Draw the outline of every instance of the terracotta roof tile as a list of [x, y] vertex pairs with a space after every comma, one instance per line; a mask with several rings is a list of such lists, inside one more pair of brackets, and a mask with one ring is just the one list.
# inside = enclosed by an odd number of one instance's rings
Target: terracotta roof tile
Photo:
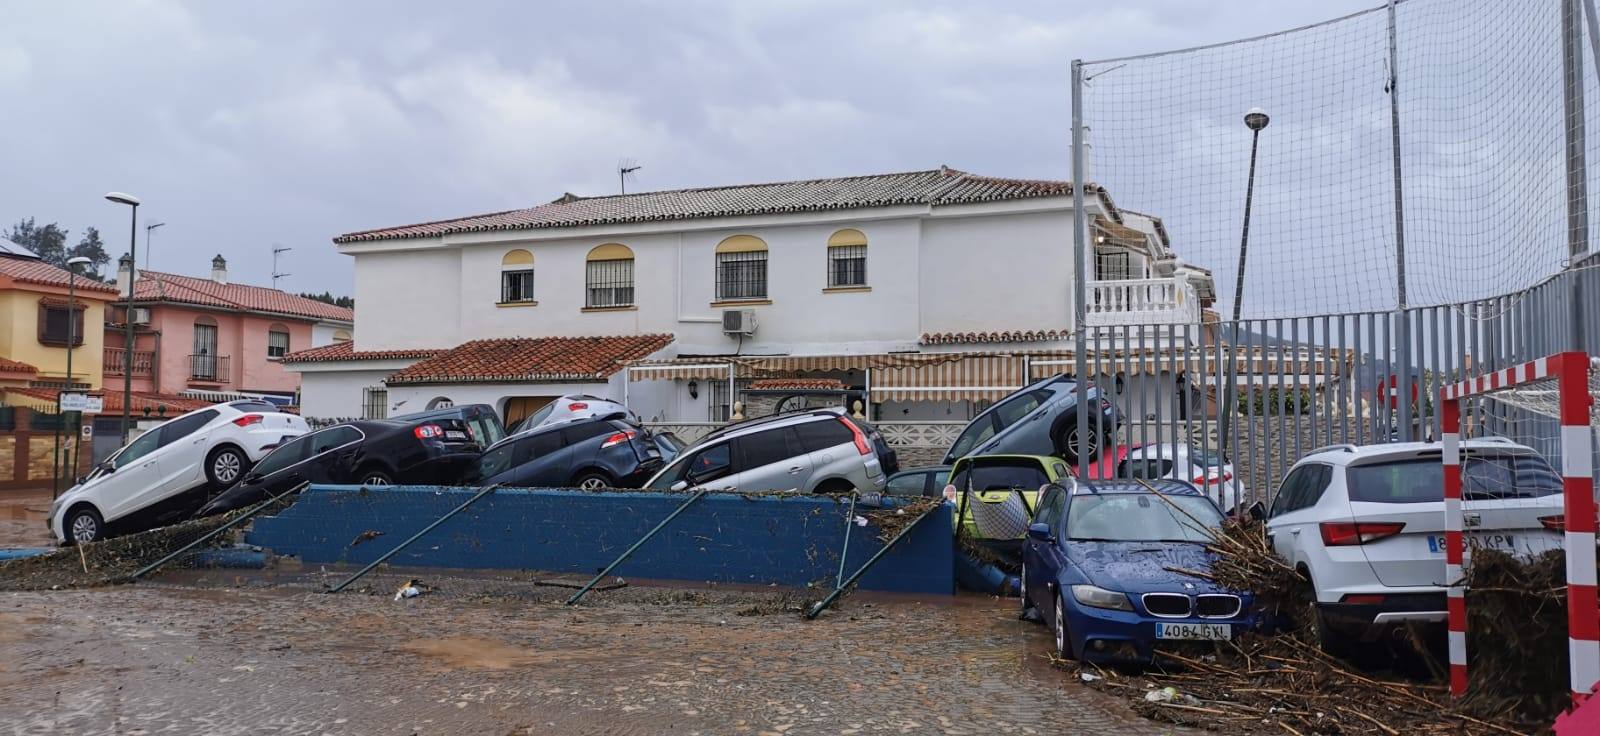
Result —
[[[147, 407], [153, 413], [164, 407], [168, 417], [220, 403], [187, 397], [149, 392], [135, 392], [131, 394], [131, 406], [133, 411], [141, 414]], [[121, 391], [103, 390], [87, 392], [91, 395], [102, 397], [104, 402], [103, 414], [121, 413], [123, 405], [123, 395]], [[57, 393], [56, 389], [39, 388], [6, 388], [6, 392], [18, 394], [42, 401], [55, 402]]]
[[38, 368], [26, 363], [6, 358], [0, 358], [0, 372], [21, 373], [37, 373]]
[[475, 340], [416, 363], [390, 376], [386, 382], [390, 385], [481, 382], [505, 382], [579, 380], [604, 380], [622, 369], [623, 362], [647, 357], [670, 344], [674, 339], [672, 334], [648, 334], [635, 336], [514, 338]]
[[234, 283], [220, 284], [208, 278], [201, 278], [150, 271], [141, 271], [135, 285], [135, 299], [142, 301], [163, 301], [273, 313], [296, 317], [354, 322], [353, 310], [298, 296], [277, 289]]
[[1016, 331], [923, 333], [918, 342], [925, 345], [1037, 342], [1065, 340], [1072, 334], [1067, 330], [1020, 330]]
[[[722, 217], [854, 209], [900, 205], [946, 205], [1057, 196], [1071, 193], [1071, 182], [983, 177], [943, 167], [932, 170], [824, 179], [663, 191], [599, 197], [566, 196], [552, 202], [529, 208], [344, 234], [333, 239], [337, 243], [441, 236], [455, 233], [569, 227], [603, 224], [683, 220]], [[1090, 190], [1103, 195], [1101, 188], [1090, 184]]]
[[746, 386], [746, 390], [755, 391], [800, 390], [837, 390], [841, 391], [845, 389], [843, 382], [835, 378], [772, 378], [753, 380]]
[[446, 351], [442, 349], [414, 349], [363, 351], [356, 350], [353, 341], [346, 340], [287, 354], [282, 358], [282, 362], [289, 363], [353, 361], [397, 360], [430, 358]]
[[[69, 271], [40, 260], [29, 258], [0, 255], [0, 275], [8, 276], [16, 282], [65, 287], [69, 286]], [[117, 290], [114, 285], [102, 283], [91, 278], [80, 275], [75, 280], [77, 290], [81, 292], [94, 292], [116, 294]]]

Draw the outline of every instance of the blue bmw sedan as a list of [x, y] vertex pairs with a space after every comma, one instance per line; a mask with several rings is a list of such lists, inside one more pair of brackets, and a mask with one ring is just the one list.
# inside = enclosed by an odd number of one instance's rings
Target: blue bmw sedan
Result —
[[1023, 547], [1022, 604], [1025, 613], [1034, 608], [1053, 629], [1055, 648], [1060, 656], [1100, 662], [1150, 662], [1158, 642], [1227, 641], [1259, 623], [1250, 596], [1174, 570], [1207, 571], [1214, 556], [1204, 548], [1220, 527], [1224, 516], [1215, 504], [1190, 484], [1173, 480], [1150, 481], [1148, 486], [1135, 480], [1103, 480], [1076, 483], [1071, 489], [1053, 485], [1041, 498]]

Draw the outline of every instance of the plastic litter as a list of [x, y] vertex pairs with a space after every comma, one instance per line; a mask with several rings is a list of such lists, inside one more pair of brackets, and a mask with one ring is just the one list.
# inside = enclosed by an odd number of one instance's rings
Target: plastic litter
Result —
[[425, 588], [418, 579], [411, 579], [399, 587], [396, 591], [394, 598], [395, 601], [419, 596], [424, 592]]

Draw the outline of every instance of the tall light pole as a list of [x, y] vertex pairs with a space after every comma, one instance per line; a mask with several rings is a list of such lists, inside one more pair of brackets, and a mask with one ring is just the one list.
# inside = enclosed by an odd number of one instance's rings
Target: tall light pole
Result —
[[[75, 389], [73, 377], [73, 360], [74, 345], [77, 339], [76, 324], [79, 315], [75, 295], [75, 282], [78, 266], [91, 263], [89, 258], [78, 256], [70, 259], [66, 262], [69, 278], [68, 320], [68, 331], [66, 347], [66, 392]], [[61, 422], [58, 416], [55, 440], [55, 465], [57, 469], [53, 482], [52, 490], [53, 498], [59, 493], [60, 466], [62, 461], [60, 447]], [[58, 391], [57, 413], [61, 415], [60, 396], [62, 392]], [[76, 463], [72, 463], [72, 472], [68, 474], [71, 478], [76, 470]]]
[[131, 425], [131, 375], [134, 362], [134, 341], [133, 308], [137, 270], [136, 262], [137, 209], [141, 201], [133, 195], [120, 192], [110, 192], [105, 195], [106, 200], [127, 205], [131, 208], [129, 263], [129, 276], [124, 317], [125, 329], [125, 338], [123, 407], [121, 426], [121, 438], [123, 443], [127, 442]]
[[[1240, 322], [1247, 256], [1248, 237], [1253, 197], [1253, 190], [1260, 131], [1269, 125], [1270, 117], [1259, 108], [1251, 108], [1244, 117], [1244, 124], [1252, 131], [1252, 140], [1238, 265], [1232, 310], [1231, 342], [1222, 404], [1219, 408], [1219, 447], [1232, 446], [1229, 440], [1230, 418], [1237, 410], [1235, 396], [1237, 392], [1237, 355], [1231, 348], [1239, 343]], [[1220, 333], [1217, 337], [1221, 350]]]
[[163, 222], [156, 222], [145, 226], [147, 236], [146, 245], [146, 269], [148, 270], [151, 266], [151, 259], [153, 254], [152, 241], [152, 237], [153, 231], [167, 224]]

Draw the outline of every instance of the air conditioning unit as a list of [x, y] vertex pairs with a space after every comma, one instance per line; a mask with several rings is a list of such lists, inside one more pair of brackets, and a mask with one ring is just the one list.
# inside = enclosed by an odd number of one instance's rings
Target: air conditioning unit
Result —
[[151, 320], [150, 309], [146, 307], [134, 307], [131, 311], [132, 316], [131, 320], [134, 325], [149, 325]]
[[729, 335], [753, 335], [757, 327], [754, 310], [746, 309], [724, 310], [722, 314], [722, 332]]

